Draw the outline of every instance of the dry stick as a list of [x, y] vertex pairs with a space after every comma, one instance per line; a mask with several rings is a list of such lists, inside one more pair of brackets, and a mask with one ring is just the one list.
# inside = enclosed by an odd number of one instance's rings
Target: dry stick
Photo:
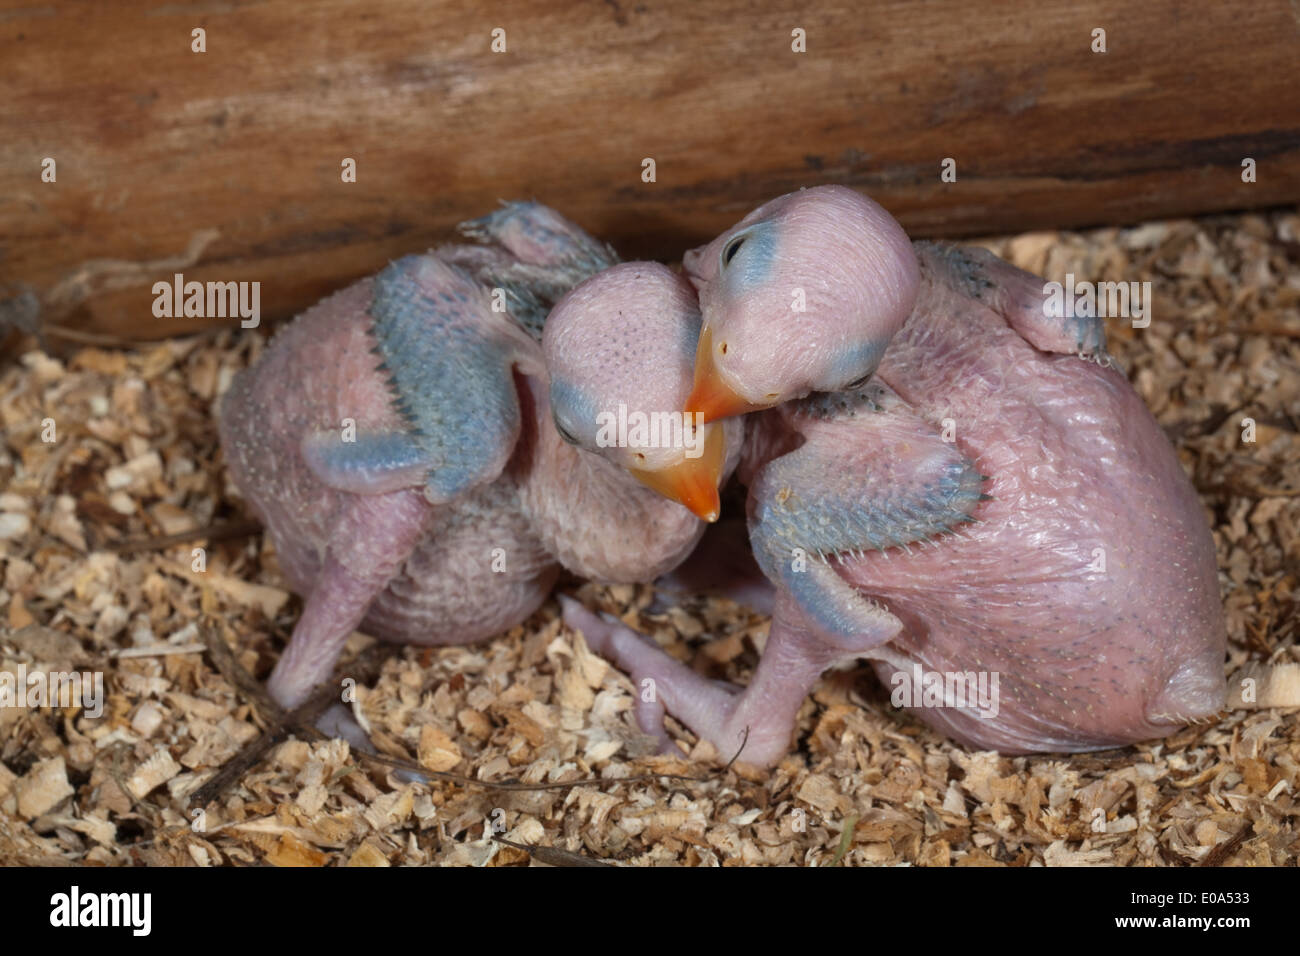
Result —
[[204, 806], [214, 801], [233, 785], [271, 749], [288, 738], [290, 732], [299, 733], [312, 740], [323, 737], [312, 725], [312, 721], [331, 706], [334, 696], [332, 688], [325, 688], [292, 712], [284, 713], [283, 721], [276, 721], [263, 733], [243, 747], [208, 780], [191, 794], [191, 803], [196, 806]]
[[[108, 259], [87, 261], [61, 280], [40, 299], [28, 289], [15, 296], [0, 300], [0, 334], [7, 326], [34, 337], [41, 351], [53, 355], [48, 339], [55, 338], [82, 345], [108, 348], [133, 349], [157, 343], [158, 337], [131, 338], [82, 330], [53, 321], [70, 314], [84, 302], [100, 292], [116, 290], [146, 283], [158, 273], [186, 268], [198, 262], [207, 246], [221, 235], [215, 228], [193, 233], [184, 254], [141, 262]], [[205, 327], [174, 339], [208, 339], [236, 326], [224, 323]]]
[[[337, 688], [332, 682], [320, 686], [306, 703], [287, 714], [241, 666], [214, 627], [204, 623], [199, 628], [214, 665], [223, 676], [259, 709], [268, 726], [267, 730], [244, 747], [190, 796], [193, 802], [201, 806], [213, 801], [291, 732], [297, 732], [314, 741], [325, 736], [314, 726], [314, 721], [334, 701]], [[629, 784], [671, 780], [698, 783], [711, 781], [728, 773], [746, 746], [749, 731], [746, 727], [740, 747], [723, 767], [704, 775], [653, 773], [611, 779], [585, 778], [572, 781], [544, 783], [500, 782], [485, 781], [449, 772], [430, 771], [411, 761], [380, 754], [353, 751], [359, 758], [421, 777], [426, 781], [439, 780], [468, 787], [500, 791], [541, 791], [610, 784]], [[357, 674], [357, 683], [368, 683], [372, 675], [367, 673], [372, 667], [376, 677], [382, 661], [397, 651], [396, 645], [378, 644], [362, 652], [349, 668]]]
[[1253, 822], [1247, 821], [1236, 834], [1224, 842], [1215, 846], [1198, 865], [1202, 867], [1216, 867], [1221, 865], [1231, 857], [1254, 830]]
[[[314, 721], [335, 702], [336, 688], [328, 683], [318, 688], [304, 704], [288, 713], [270, 698], [263, 688], [235, 659], [233, 653], [214, 627], [205, 622], [199, 628], [215, 667], [237, 690], [255, 706], [267, 724], [267, 730], [243, 747], [208, 780], [191, 795], [192, 802], [201, 806], [216, 800], [225, 790], [236, 782], [273, 747], [287, 738], [292, 731], [310, 740], [324, 739], [324, 735], [314, 726]], [[390, 645], [377, 645], [362, 652], [354, 662], [353, 669], [368, 673], [373, 669], [376, 673], [383, 660], [397, 649]]]
[[199, 622], [198, 628], [213, 664], [221, 675], [244, 696], [250, 699], [264, 717], [268, 718], [268, 722], [283, 722], [286, 712], [266, 692], [264, 688], [237, 661], [232, 650], [221, 636], [211, 620], [206, 617]]
[[[39, 331], [46, 335], [67, 340], [78, 344], [85, 345], [125, 349], [135, 348], [150, 343], [145, 339], [129, 339], [106, 334], [86, 332], [53, 323], [44, 323]], [[50, 349], [42, 348], [48, 353]]]
[[[236, 660], [232, 651], [210, 623], [206, 622], [199, 628], [214, 666], [239, 693], [253, 704], [267, 725], [264, 732], [244, 747], [221, 768], [216, 775], [195, 791], [191, 798], [201, 806], [214, 800], [253, 766], [274, 746], [288, 737], [292, 731], [310, 740], [324, 739], [324, 735], [314, 726], [314, 721], [334, 702], [336, 690], [334, 685], [327, 683], [318, 688], [305, 703], [292, 711], [286, 711], [271, 698], [264, 689]], [[397, 649], [390, 645], [375, 645], [356, 660], [354, 669], [369, 671], [369, 660], [365, 657], [389, 656]]]
[[493, 836], [494, 841], [501, 844], [524, 851], [534, 858], [549, 865], [567, 867], [611, 867], [611, 864], [592, 857], [552, 847], [527, 845]]
[[174, 256], [142, 261], [107, 259], [88, 260], [66, 275], [40, 298], [28, 290], [10, 299], [0, 300], [0, 326], [10, 325], [36, 337], [42, 350], [49, 352], [45, 332], [82, 344], [102, 345], [112, 347], [133, 347], [146, 341], [80, 331], [56, 323], [94, 296], [102, 293], [146, 284], [161, 272], [169, 272], [190, 267], [199, 261], [207, 247], [221, 235], [217, 229], [205, 229], [192, 233], [185, 251]]
[[545, 783], [525, 783], [517, 781], [485, 781], [448, 772], [430, 771], [410, 761], [385, 755], [364, 753], [358, 754], [362, 758], [423, 777], [427, 780], [440, 780], [488, 790], [513, 791], [538, 791], [567, 789], [582, 786], [597, 786], [611, 784], [646, 783], [664, 780], [675, 780], [687, 782], [707, 782], [726, 774], [737, 760], [747, 742], [748, 732], [747, 727], [740, 748], [723, 767], [704, 775], [689, 775], [665, 773], [652, 773], [616, 778], [581, 778], [577, 780]]
[[[208, 780], [191, 794], [191, 804], [202, 807], [214, 801], [256, 764], [270, 749], [288, 736], [289, 729], [286, 725], [287, 713], [265, 695], [260, 687], [253, 687], [254, 682], [234, 658], [233, 654], [215, 628], [202, 624], [199, 629], [213, 664], [224, 677], [245, 696], [251, 699], [268, 726], [261, 734], [243, 747]], [[314, 697], [303, 707], [309, 707], [317, 702]]]
[[1157, 844], [1157, 849], [1162, 859], [1171, 866], [1176, 867], [1188, 867], [1192, 865], [1193, 861], [1162, 844]]
[[153, 537], [129, 539], [105, 545], [105, 550], [121, 554], [160, 550], [176, 545], [198, 540], [220, 541], [254, 535], [262, 529], [262, 525], [256, 521], [247, 520], [233, 522]]

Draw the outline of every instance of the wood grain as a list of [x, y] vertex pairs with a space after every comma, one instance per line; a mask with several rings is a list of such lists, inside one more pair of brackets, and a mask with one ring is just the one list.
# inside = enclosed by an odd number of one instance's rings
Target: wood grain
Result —
[[[0, 298], [27, 287], [43, 297], [80, 268], [89, 297], [57, 320], [83, 329], [133, 338], [189, 331], [206, 320], [154, 318], [150, 287], [204, 230], [217, 230], [186, 279], [260, 281], [264, 319], [288, 315], [400, 254], [447, 240], [454, 222], [488, 211], [500, 198], [534, 197], [552, 204], [629, 255], [675, 259], [769, 197], [805, 185], [843, 181], [875, 195], [918, 237], [1099, 224], [1300, 200], [1300, 24], [1289, 0], [1196, 5], [1177, 0], [1085, 3], [1045, 0], [1026, 13], [1001, 2], [817, 3], [791, 13], [751, 0], [486, 4], [469, 0], [134, 2], [0, 6]], [[342, 158], [358, 160], [358, 182], [341, 182]], [[944, 157], [957, 160], [957, 183], [939, 182]], [[1094, 27], [1106, 28], [1108, 53], [1089, 50]], [[1258, 183], [1241, 183], [1241, 160], [1258, 162]], [[40, 163], [56, 158], [58, 182], [41, 183]], [[207, 30], [207, 53], [189, 50], [194, 27]], [[790, 52], [794, 27], [807, 31], [807, 53]], [[489, 49], [495, 26], [506, 30], [507, 53]], [[640, 180], [645, 156], [657, 162], [657, 183]]]

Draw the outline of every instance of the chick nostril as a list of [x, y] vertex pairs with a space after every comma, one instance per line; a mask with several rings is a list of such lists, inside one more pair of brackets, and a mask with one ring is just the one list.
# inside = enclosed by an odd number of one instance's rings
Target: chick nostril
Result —
[[719, 354], [723, 355], [727, 354], [728, 347], [726, 341], [719, 343]]

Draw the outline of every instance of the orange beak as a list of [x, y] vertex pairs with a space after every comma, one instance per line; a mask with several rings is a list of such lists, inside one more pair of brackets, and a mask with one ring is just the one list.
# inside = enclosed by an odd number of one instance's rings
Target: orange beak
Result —
[[648, 470], [629, 469], [630, 473], [643, 483], [662, 495], [683, 505], [705, 522], [716, 522], [720, 512], [720, 498], [718, 488], [725, 462], [725, 445], [722, 428], [714, 428], [705, 441], [702, 453], [698, 458], [683, 457], [681, 461], [667, 468], [652, 471]]
[[685, 411], [692, 413], [701, 413], [705, 423], [769, 407], [751, 403], [735, 392], [722, 378], [714, 362], [711, 330], [706, 326], [701, 332], [697, 349], [693, 390], [687, 401]]

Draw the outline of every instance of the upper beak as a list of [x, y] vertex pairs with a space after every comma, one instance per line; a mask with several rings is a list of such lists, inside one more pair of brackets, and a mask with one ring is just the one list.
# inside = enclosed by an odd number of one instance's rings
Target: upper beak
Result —
[[644, 484], [666, 497], [683, 505], [704, 521], [715, 522], [720, 515], [720, 498], [718, 488], [725, 463], [725, 442], [722, 428], [714, 428], [706, 438], [701, 456], [694, 458], [683, 457], [679, 462], [666, 468], [654, 470], [630, 469], [630, 473]]
[[693, 391], [687, 401], [685, 409], [688, 413], [701, 413], [705, 423], [719, 419], [763, 409], [771, 406], [752, 403], [741, 396], [724, 381], [714, 362], [711, 331], [706, 325], [701, 332], [697, 348]]

